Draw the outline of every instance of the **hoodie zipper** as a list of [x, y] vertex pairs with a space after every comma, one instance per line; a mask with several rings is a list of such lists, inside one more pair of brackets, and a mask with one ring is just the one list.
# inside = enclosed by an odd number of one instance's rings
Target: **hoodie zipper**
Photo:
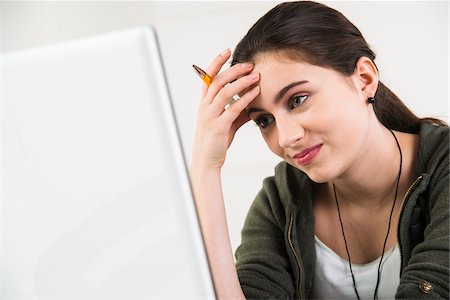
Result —
[[[294, 220], [295, 212], [295, 207], [291, 208], [291, 213], [290, 220], [288, 230], [288, 242], [292, 252], [294, 255], [296, 263], [298, 269], [299, 279], [300, 282], [297, 283], [297, 291], [300, 297], [300, 299], [304, 299], [303, 284], [304, 279], [303, 272], [303, 268], [299, 258], [299, 255], [296, 250], [293, 243], [292, 234], [292, 229]], [[401, 220], [403, 213], [405, 204], [409, 196], [414, 189], [417, 185], [424, 177], [420, 176], [409, 186], [402, 200], [400, 213], [399, 220]], [[398, 226], [397, 231], [397, 240], [399, 244], [401, 266], [400, 267], [400, 276], [403, 271], [402, 254], [403, 250], [402, 249], [402, 245], [400, 239], [400, 233], [399, 235], [400, 226]]]
[[303, 268], [299, 258], [299, 255], [295, 249], [292, 238], [292, 230], [294, 219], [295, 212], [295, 208], [294, 206], [291, 210], [291, 215], [288, 230], [288, 240], [290, 248], [294, 255], [298, 270], [299, 278], [299, 282], [297, 282], [297, 293], [299, 294], [300, 298], [300, 299], [304, 299], [303, 294], [303, 288], [304, 284], [303, 283], [304, 279], [303, 272]]
[[397, 240], [399, 245], [400, 255], [400, 277], [403, 272], [402, 252], [403, 252], [402, 248], [402, 244], [400, 238], [400, 221], [402, 217], [404, 210], [404, 206], [407, 201], [409, 196], [414, 189], [416, 188], [417, 184], [421, 181], [423, 177], [419, 176], [410, 186], [407, 190], [403, 198], [401, 205], [401, 207], [399, 219], [399, 224], [397, 228]]

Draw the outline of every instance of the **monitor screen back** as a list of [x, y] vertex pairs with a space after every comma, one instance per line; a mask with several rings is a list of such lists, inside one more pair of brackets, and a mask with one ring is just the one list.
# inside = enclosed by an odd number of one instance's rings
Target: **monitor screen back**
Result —
[[139, 27], [38, 48], [3, 54], [1, 75], [2, 89], [2, 197], [0, 205], [0, 299], [64, 299], [113, 299], [177, 297], [212, 298], [214, 293], [172, 107], [155, 33], [151, 27]]

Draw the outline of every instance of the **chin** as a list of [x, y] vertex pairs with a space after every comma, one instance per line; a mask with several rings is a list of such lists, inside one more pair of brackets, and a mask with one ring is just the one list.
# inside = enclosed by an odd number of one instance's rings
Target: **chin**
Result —
[[316, 183], [326, 183], [330, 181], [332, 179], [328, 176], [323, 176], [322, 174], [318, 174], [313, 172], [305, 172], [310, 179]]
[[299, 166], [292, 162], [289, 162], [290, 165], [306, 174], [310, 179], [316, 183], [326, 183], [330, 181], [335, 177], [331, 176], [330, 172], [326, 172], [326, 171], [318, 167], [304, 168], [299, 168]]

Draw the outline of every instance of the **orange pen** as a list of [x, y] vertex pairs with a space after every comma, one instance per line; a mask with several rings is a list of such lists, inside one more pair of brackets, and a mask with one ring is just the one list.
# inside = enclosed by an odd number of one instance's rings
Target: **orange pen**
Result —
[[204, 81], [207, 86], [211, 86], [210, 85], [212, 81], [212, 77], [209, 75], [199, 67], [195, 65], [193, 65], [193, 67], [196, 72], [200, 78]]
[[[196, 72], [200, 78], [204, 81], [205, 84], [209, 87], [212, 81], [212, 77], [199, 67], [194, 64], [193, 67]], [[229, 106], [240, 98], [238, 95], [234, 95], [230, 101], [226, 106], [225, 108], [226, 110]]]

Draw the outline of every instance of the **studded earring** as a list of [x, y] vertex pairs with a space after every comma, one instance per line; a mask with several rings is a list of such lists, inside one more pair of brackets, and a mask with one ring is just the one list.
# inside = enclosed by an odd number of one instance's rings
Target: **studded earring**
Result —
[[374, 97], [370, 97], [369, 96], [368, 101], [369, 104], [373, 104], [375, 102], [375, 98]]

